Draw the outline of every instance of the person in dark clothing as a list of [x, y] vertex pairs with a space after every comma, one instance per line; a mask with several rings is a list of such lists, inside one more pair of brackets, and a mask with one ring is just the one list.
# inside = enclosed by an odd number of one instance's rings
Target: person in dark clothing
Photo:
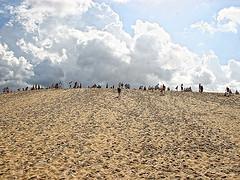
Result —
[[175, 90], [178, 91], [178, 86], [176, 86]]
[[162, 88], [163, 86], [163, 92], [167, 91], [166, 90], [166, 86], [163, 84]]
[[116, 98], [120, 98], [121, 92], [121, 88], [119, 86], [117, 89], [118, 93], [118, 97]]
[[229, 97], [230, 95], [230, 88], [228, 87], [226, 87], [226, 92], [224, 93], [224, 97], [225, 96]]
[[73, 88], [77, 88], [78, 83], [76, 81]]
[[181, 91], [183, 91], [184, 90], [183, 85], [182, 83], [181, 85]]
[[200, 83], [199, 85], [199, 92], [202, 93], [203, 93], [203, 87]]

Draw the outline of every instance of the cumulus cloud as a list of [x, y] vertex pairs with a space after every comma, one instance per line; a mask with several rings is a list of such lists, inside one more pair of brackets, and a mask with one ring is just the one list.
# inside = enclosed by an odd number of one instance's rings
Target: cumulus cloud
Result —
[[20, 86], [24, 86], [38, 83], [45, 86], [49, 86], [53, 83], [61, 81], [67, 82], [72, 81], [80, 81], [86, 85], [94, 83], [107, 83], [115, 84], [121, 81], [130, 83], [135, 86], [142, 85], [154, 85], [158, 83], [165, 83], [173, 87], [177, 84], [183, 83], [188, 86], [200, 83], [207, 85], [207, 89], [212, 90], [216, 90], [228, 83], [235, 87], [239, 83], [237, 67], [240, 64], [235, 60], [230, 61], [228, 65], [224, 66], [220, 64], [217, 56], [212, 51], [202, 56], [190, 51], [187, 47], [174, 43], [169, 33], [157, 23], [152, 23], [145, 21], [139, 20], [132, 26], [133, 30], [133, 34], [131, 35], [124, 31], [122, 22], [118, 14], [111, 9], [107, 4], [94, 2], [89, 0], [85, 1], [79, 0], [74, 1], [60, 0], [45, 0], [41, 1], [23, 0], [19, 5], [8, 7], [10, 20], [0, 29], [1, 42], [0, 51], [0, 87], [9, 86], [13, 87]]
[[27, 80], [29, 80], [33, 74], [32, 67], [32, 65], [23, 57], [16, 58], [14, 55], [14, 52], [13, 52], [9, 50], [7, 45], [5, 44], [1, 44], [0, 42], [0, 87], [7, 86], [5, 85], [10, 85], [14, 87], [15, 88], [20, 86], [27, 85]]
[[232, 7], [228, 8], [225, 8], [219, 11], [213, 22], [210, 23], [202, 21], [198, 22], [195, 23], [190, 26], [193, 28], [200, 29], [201, 31], [210, 33], [212, 34], [218, 32], [228, 32], [237, 33], [240, 23], [240, 8], [238, 7]]

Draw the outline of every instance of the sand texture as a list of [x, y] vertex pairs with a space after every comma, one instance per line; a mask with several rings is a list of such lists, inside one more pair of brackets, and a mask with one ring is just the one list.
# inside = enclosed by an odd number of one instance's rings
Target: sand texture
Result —
[[167, 92], [165, 96], [161, 96], [159, 92], [132, 90], [124, 90], [121, 99], [116, 99], [117, 93], [112, 90], [96, 89], [74, 89], [69, 90], [44, 90], [0, 95], [0, 179], [126, 179], [240, 179], [240, 96], [225, 97], [221, 94]]

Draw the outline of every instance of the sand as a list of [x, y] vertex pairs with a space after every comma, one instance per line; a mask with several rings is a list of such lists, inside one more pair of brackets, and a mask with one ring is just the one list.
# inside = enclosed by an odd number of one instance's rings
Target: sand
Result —
[[94, 89], [74, 89], [69, 90], [44, 90], [0, 95], [0, 179], [164, 179], [240, 179], [240, 96], [225, 97], [221, 94], [167, 92], [165, 96], [161, 96], [159, 92], [132, 90], [124, 90], [121, 99], [116, 99], [117, 93], [112, 90]]

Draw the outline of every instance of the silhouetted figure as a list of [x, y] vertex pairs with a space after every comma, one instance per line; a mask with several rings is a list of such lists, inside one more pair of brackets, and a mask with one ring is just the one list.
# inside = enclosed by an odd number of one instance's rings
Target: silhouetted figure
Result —
[[25, 91], [28, 91], [28, 87], [27, 88], [26, 86]]
[[225, 90], [224, 96], [229, 97], [230, 95], [230, 88], [228, 87], [226, 87], [226, 92]]
[[119, 86], [117, 89], [118, 93], [118, 97], [116, 98], [120, 98], [121, 92], [121, 88]]
[[168, 86], [167, 91], [170, 91], [170, 88]]
[[199, 85], [199, 92], [202, 93], [203, 93], [203, 87], [200, 83]]
[[178, 91], [178, 86], [176, 86], [175, 90]]
[[82, 84], [80, 82], [79, 88], [81, 89], [82, 88]]
[[97, 88], [97, 85], [95, 84], [91, 87], [93, 88]]
[[59, 84], [57, 82], [55, 85], [55, 89], [58, 89], [59, 88]]
[[161, 95], [165, 95], [166, 86], [164, 84], [160, 87], [159, 88]]
[[75, 82], [73, 88], [76, 89], [77, 87], [77, 82]]
[[9, 93], [10, 92], [9, 87], [5, 87], [4, 89], [3, 87], [3, 93]]
[[230, 88], [228, 87], [226, 87], [226, 92], [230, 93], [228, 92], [230, 92]]
[[130, 84], [125, 84], [125, 89], [130, 89]]
[[237, 95], [239, 95], [239, 91], [237, 89], [235, 93]]
[[108, 89], [108, 82], [106, 85], [106, 89]]
[[183, 85], [182, 83], [181, 85], [181, 91], [183, 91], [184, 90]]
[[163, 92], [165, 92], [166, 88], [166, 87], [163, 83], [162, 89], [163, 87]]
[[71, 90], [72, 86], [73, 81], [70, 81], [69, 83], [69, 87]]
[[184, 92], [192, 92], [192, 88], [190, 87], [186, 88], [185, 87]]
[[145, 92], [147, 90], [145, 85], [143, 89]]
[[123, 88], [124, 84], [122, 83], [120, 83], [120, 87]]

